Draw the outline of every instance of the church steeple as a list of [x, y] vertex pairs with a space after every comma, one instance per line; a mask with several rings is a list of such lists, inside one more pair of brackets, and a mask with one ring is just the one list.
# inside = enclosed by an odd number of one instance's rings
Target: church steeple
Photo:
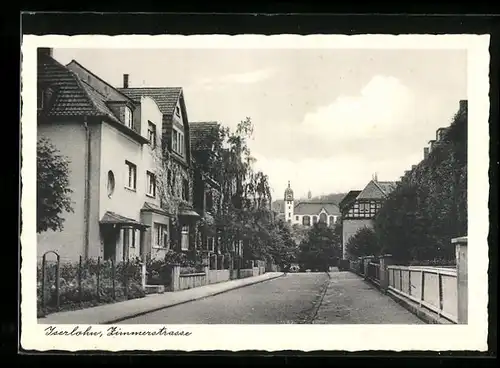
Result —
[[288, 181], [288, 186], [285, 190], [284, 194], [285, 208], [285, 218], [288, 223], [291, 223], [293, 218], [294, 212], [294, 195], [293, 190], [292, 190], [290, 185], [290, 181]]
[[285, 191], [284, 196], [284, 200], [287, 201], [293, 201], [294, 197], [294, 195], [293, 190], [292, 190], [290, 185], [290, 181], [288, 181], [288, 186]]

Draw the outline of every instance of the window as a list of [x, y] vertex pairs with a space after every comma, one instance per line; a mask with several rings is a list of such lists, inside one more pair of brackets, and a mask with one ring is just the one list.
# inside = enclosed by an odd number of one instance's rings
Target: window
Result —
[[172, 147], [173, 151], [177, 151], [177, 140], [178, 136], [177, 131], [173, 130], [172, 143]]
[[380, 201], [375, 201], [371, 201], [361, 202], [360, 203], [356, 202], [353, 206], [351, 210], [349, 210], [348, 216], [353, 217], [367, 218], [371, 218], [375, 216], [379, 209], [381, 208], [382, 204]]
[[182, 195], [182, 199], [186, 200], [187, 202], [189, 199], [189, 184], [188, 180], [183, 179]]
[[115, 185], [115, 180], [114, 173], [110, 170], [109, 172], [108, 170], [107, 187], [107, 193], [109, 198], [111, 198], [112, 194], [114, 193]]
[[156, 177], [154, 173], [147, 171], [146, 175], [147, 181], [147, 194], [150, 196], [155, 197], [156, 195]]
[[154, 149], [156, 148], [156, 125], [149, 121], [148, 124], [148, 138], [150, 146]]
[[187, 225], [183, 225], [181, 231], [181, 250], [189, 250], [189, 226]]
[[175, 113], [176, 111], [176, 115], [180, 117], [180, 110], [179, 106], [176, 106]]
[[155, 229], [154, 244], [155, 247], [160, 248], [168, 248], [168, 226], [163, 224], [157, 223], [154, 224]]
[[289, 211], [288, 216], [289, 217], [291, 217], [291, 213]]
[[318, 221], [318, 217], [317, 216], [313, 216], [313, 224], [316, 224]]
[[128, 161], [125, 161], [125, 162], [127, 169], [126, 187], [130, 189], [136, 190], [137, 174], [137, 166], [132, 163]]
[[326, 223], [327, 221], [327, 215], [325, 213], [321, 213], [319, 217], [319, 221], [322, 223]]
[[172, 147], [173, 151], [182, 156], [184, 156], [185, 149], [184, 142], [184, 136], [181, 132], [174, 128], [172, 134]]
[[299, 221], [297, 220], [299, 220], [299, 216], [295, 216], [295, 220]]
[[45, 92], [42, 88], [38, 89], [37, 98], [37, 109], [40, 110], [44, 108], [44, 104]]
[[126, 107], [125, 106], [124, 116], [124, 120], [125, 124], [128, 128], [132, 129], [132, 112], [130, 108]]
[[214, 239], [213, 237], [207, 237], [207, 250], [213, 252], [214, 252], [215, 249], [214, 244], [215, 244]]
[[302, 222], [304, 226], [310, 226], [310, 216], [303, 216]]
[[330, 216], [329, 219], [331, 225], [333, 225], [335, 223], [335, 219], [334, 216]]

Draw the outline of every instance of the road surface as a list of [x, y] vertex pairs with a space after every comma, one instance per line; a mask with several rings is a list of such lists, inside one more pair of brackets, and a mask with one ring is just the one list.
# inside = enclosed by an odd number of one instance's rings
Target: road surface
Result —
[[121, 324], [276, 324], [299, 323], [311, 323], [315, 311], [315, 307], [320, 300], [329, 279], [327, 273], [304, 273], [300, 274], [290, 274], [271, 280], [248, 286], [210, 297], [168, 308], [121, 322]]
[[355, 274], [348, 272], [330, 272], [330, 279], [326, 273], [294, 273], [199, 300], [168, 308], [124, 321], [120, 324], [288, 324], [292, 323], [337, 324], [424, 324], [419, 318]]

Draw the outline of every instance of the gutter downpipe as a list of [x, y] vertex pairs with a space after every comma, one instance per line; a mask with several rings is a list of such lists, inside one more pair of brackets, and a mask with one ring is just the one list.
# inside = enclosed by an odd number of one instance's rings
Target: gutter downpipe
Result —
[[84, 126], [86, 134], [86, 148], [85, 171], [85, 181], [84, 214], [84, 224], [85, 228], [84, 235], [84, 256], [87, 260], [89, 256], [89, 243], [90, 221], [90, 184], [91, 164], [91, 141], [90, 132], [88, 124], [87, 118], [85, 115], [84, 120]]

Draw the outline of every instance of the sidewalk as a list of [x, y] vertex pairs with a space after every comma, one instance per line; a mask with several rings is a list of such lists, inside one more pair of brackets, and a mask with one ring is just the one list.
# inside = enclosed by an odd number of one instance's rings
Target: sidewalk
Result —
[[373, 286], [366, 282], [360, 277], [350, 272], [330, 272], [330, 281], [313, 322], [315, 324], [425, 324], [422, 320], [399, 304], [388, 296], [383, 294]]
[[270, 272], [263, 275], [213, 284], [195, 288], [174, 292], [167, 292], [163, 294], [152, 294], [143, 298], [108, 304], [96, 307], [73, 311], [61, 312], [48, 315], [47, 317], [38, 319], [38, 324], [110, 324], [169, 307], [204, 298], [242, 287], [269, 280], [274, 279], [283, 275], [281, 272]]

